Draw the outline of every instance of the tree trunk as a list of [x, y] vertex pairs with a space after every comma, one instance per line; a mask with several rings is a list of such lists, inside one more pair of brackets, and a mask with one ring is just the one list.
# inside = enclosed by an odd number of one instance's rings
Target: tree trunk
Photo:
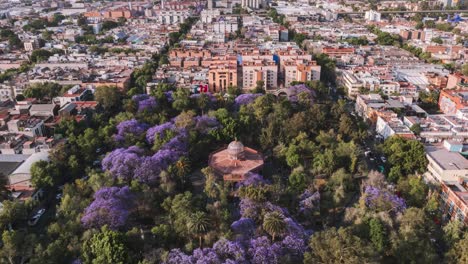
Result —
[[202, 246], [202, 236], [199, 236], [199, 247], [201, 250]]

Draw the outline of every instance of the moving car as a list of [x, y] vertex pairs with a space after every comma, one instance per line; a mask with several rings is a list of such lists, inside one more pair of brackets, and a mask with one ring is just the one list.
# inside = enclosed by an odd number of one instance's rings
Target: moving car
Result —
[[28, 221], [28, 225], [33, 226], [35, 226], [40, 219], [43, 214], [45, 213], [45, 209], [41, 208], [43, 209], [38, 210], [34, 216]]

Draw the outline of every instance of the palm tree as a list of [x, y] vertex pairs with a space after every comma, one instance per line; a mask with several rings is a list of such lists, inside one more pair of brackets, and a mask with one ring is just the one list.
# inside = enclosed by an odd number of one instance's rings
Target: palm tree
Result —
[[280, 213], [276, 211], [268, 213], [264, 216], [263, 224], [263, 228], [266, 232], [272, 236], [272, 241], [274, 241], [276, 236], [279, 235], [283, 234], [286, 230], [286, 222], [285, 222], [283, 214]]
[[185, 185], [185, 179], [190, 170], [190, 160], [184, 156], [177, 161], [175, 165], [176, 169], [176, 173], [179, 178], [180, 179], [181, 179], [183, 185]]
[[207, 231], [209, 227], [209, 220], [205, 213], [200, 211], [198, 211], [193, 214], [192, 214], [187, 226], [190, 232], [191, 232], [196, 236], [198, 237], [199, 241], [199, 246], [201, 249], [202, 245], [202, 238], [205, 233], [207, 233]]

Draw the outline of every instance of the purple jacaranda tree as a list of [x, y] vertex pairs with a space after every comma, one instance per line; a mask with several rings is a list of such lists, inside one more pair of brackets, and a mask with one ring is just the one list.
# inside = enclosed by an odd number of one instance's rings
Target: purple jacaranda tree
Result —
[[256, 220], [258, 220], [262, 209], [262, 204], [254, 201], [248, 198], [242, 198], [239, 204], [240, 209], [240, 213], [243, 218], [250, 218]]
[[246, 257], [246, 253], [244, 247], [238, 242], [236, 242], [230, 241], [224, 238], [222, 238], [216, 242], [213, 246], [214, 251], [215, 251], [219, 258], [220, 259], [225, 263], [226, 260], [232, 260], [239, 264], [247, 262]]
[[157, 139], [165, 139], [167, 135], [170, 131], [174, 132], [176, 129], [175, 125], [171, 122], [167, 122], [162, 124], [154, 126], [148, 129], [146, 133], [146, 141], [151, 144], [153, 144], [156, 138]]
[[248, 238], [252, 237], [255, 231], [255, 221], [250, 218], [240, 218], [239, 220], [235, 221], [231, 224], [231, 229], [236, 233], [243, 236], [244, 238]]
[[168, 91], [164, 93], [168, 102], [172, 102], [174, 101], [173, 96], [173, 91]]
[[145, 99], [138, 102], [138, 112], [149, 111], [156, 109], [157, 105], [157, 102], [155, 98], [154, 97], [150, 97], [147, 99]]
[[240, 208], [240, 213], [242, 217], [254, 219], [256, 221], [260, 220], [262, 212], [266, 213], [268, 212], [277, 211], [285, 215], [289, 214], [287, 210], [268, 201], [266, 202], [257, 202], [252, 200], [248, 198], [242, 198], [239, 204]]
[[193, 251], [192, 257], [193, 255], [194, 263], [197, 264], [205, 264], [203, 263], [212, 264], [221, 264], [222, 262], [216, 253], [212, 248], [206, 248], [200, 249], [202, 248], [198, 248]]
[[237, 107], [239, 107], [242, 105], [247, 105], [253, 103], [255, 100], [257, 98], [263, 95], [264, 94], [257, 93], [255, 94], [242, 94], [238, 96], [234, 99], [234, 102]]
[[155, 98], [146, 94], [140, 94], [132, 97], [132, 100], [137, 104], [137, 108], [138, 112], [141, 112], [147, 110], [152, 110], [156, 108], [157, 106], [157, 102]]
[[102, 164], [102, 168], [110, 173], [114, 178], [118, 178], [128, 183], [134, 176], [135, 171], [140, 165], [142, 161], [143, 150], [136, 146], [132, 146], [128, 148], [118, 148], [111, 152], [103, 159]]
[[249, 259], [252, 264], [261, 264], [265, 263], [274, 264], [279, 263], [279, 257], [280, 259], [282, 249], [280, 244], [276, 243], [272, 244], [266, 236], [255, 238], [250, 241], [250, 245], [248, 251]]
[[290, 254], [290, 255], [302, 257], [307, 248], [304, 238], [300, 238], [293, 235], [288, 235], [281, 241], [283, 252], [283, 254]]
[[99, 228], [105, 225], [112, 229], [117, 229], [123, 227], [126, 223], [134, 204], [134, 196], [127, 185], [121, 188], [117, 187], [103, 187], [94, 194], [94, 201], [87, 207], [81, 220], [84, 227], [89, 228]]
[[292, 102], [298, 102], [300, 95], [300, 94], [304, 93], [310, 100], [313, 100], [315, 97], [316, 96], [315, 91], [314, 91], [309, 88], [304, 84], [300, 84], [292, 86], [291, 86], [287, 88], [289, 91], [289, 100]]
[[207, 134], [212, 131], [217, 129], [221, 126], [220, 125], [218, 121], [215, 117], [210, 117], [206, 115], [201, 115], [203, 116], [197, 116], [193, 119], [195, 119], [195, 130], [203, 134]]
[[239, 187], [246, 186], [251, 186], [249, 185], [255, 186], [269, 183], [259, 174], [250, 172], [246, 175], [244, 180], [236, 184], [236, 187], [241, 188]]
[[304, 192], [300, 197], [299, 207], [299, 211], [306, 214], [319, 209], [320, 203], [320, 194], [318, 190], [314, 192], [308, 189], [304, 191]]
[[195, 262], [194, 261], [193, 257], [184, 253], [179, 249], [172, 249], [169, 253], [167, 257], [167, 262], [166, 260], [165, 264], [192, 264]]
[[165, 264], [186, 263], [198, 264], [211, 263], [252, 264], [270, 264], [282, 263], [283, 260], [288, 260], [292, 263], [301, 263], [303, 255], [307, 248], [306, 239], [300, 238], [293, 235], [288, 235], [281, 241], [273, 243], [265, 236], [250, 239], [242, 242], [232, 241], [222, 238], [215, 243], [212, 248], [195, 249], [191, 255], [185, 254], [179, 249], [174, 249], [170, 251], [166, 260]]
[[141, 123], [135, 119], [130, 119], [132, 120], [128, 120], [120, 122], [116, 127], [117, 129], [117, 133], [114, 138], [117, 142], [121, 142], [125, 141], [129, 137], [133, 138], [137, 138], [141, 136], [145, 133], [148, 128], [148, 125], [144, 123]]
[[365, 200], [364, 201], [365, 206], [372, 210], [379, 211], [384, 211], [397, 213], [402, 212], [406, 209], [406, 203], [404, 199], [392, 193], [388, 190], [375, 187], [371, 186], [366, 186], [363, 196], [360, 198]]
[[306, 233], [304, 228], [298, 223], [296, 221], [289, 217], [288, 217], [283, 220], [286, 222], [287, 234], [291, 235], [295, 237], [300, 238], [304, 237], [305, 233]]

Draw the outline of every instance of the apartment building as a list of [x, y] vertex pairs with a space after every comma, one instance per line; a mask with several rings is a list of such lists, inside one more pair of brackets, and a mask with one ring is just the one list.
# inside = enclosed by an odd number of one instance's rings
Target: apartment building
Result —
[[268, 90], [274, 90], [278, 88], [278, 67], [274, 61], [270, 60], [256, 60], [252, 61], [244, 61], [242, 67], [242, 79], [242, 88], [245, 90], [249, 90], [254, 89], [259, 81], [263, 81], [264, 83], [263, 89]]
[[210, 92], [215, 93], [223, 91], [227, 91], [230, 86], [237, 86], [238, 79], [237, 68], [236, 64], [226, 64], [224, 65], [212, 65], [209, 70], [208, 75], [208, 80], [209, 88]]
[[468, 188], [467, 184], [468, 180], [468, 161], [461, 153], [466, 152], [466, 147], [462, 142], [447, 140], [443, 144], [431, 145], [425, 146], [426, 154], [428, 161], [428, 170], [424, 175], [426, 180], [440, 183], [441, 187], [440, 197], [441, 207], [443, 214], [443, 220], [454, 220], [456, 219], [468, 226]]
[[401, 120], [396, 117], [388, 117], [386, 118], [378, 115], [377, 119], [376, 128], [376, 132], [380, 135], [385, 139], [386, 139], [391, 136], [395, 135], [411, 139], [415, 139], [415, 135], [413, 133]]
[[285, 87], [289, 87], [292, 81], [296, 81], [303, 82], [320, 80], [321, 68], [315, 61], [299, 60], [288, 61], [284, 62], [285, 74], [285, 78], [284, 83]]
[[440, 93], [439, 100], [438, 105], [439, 103], [439, 108], [443, 113], [448, 114], [454, 114], [460, 109], [467, 108], [468, 106], [468, 90], [442, 90]]

